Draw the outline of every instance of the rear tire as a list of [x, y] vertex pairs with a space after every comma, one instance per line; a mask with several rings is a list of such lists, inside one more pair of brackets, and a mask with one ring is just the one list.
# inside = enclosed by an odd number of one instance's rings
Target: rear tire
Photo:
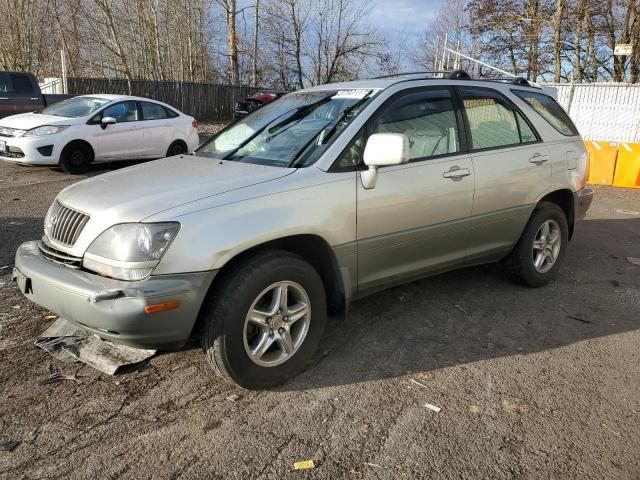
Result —
[[556, 274], [562, 263], [568, 241], [568, 226], [566, 217], [564, 212], [558, 205], [544, 202], [538, 205], [534, 211], [519, 241], [511, 252], [503, 261], [504, 270], [508, 278], [515, 283], [531, 287], [539, 287], [548, 283]]
[[166, 155], [168, 157], [180, 155], [187, 153], [188, 149], [186, 144], [184, 142], [180, 141], [174, 141], [169, 147], [169, 148]]
[[93, 152], [89, 146], [81, 142], [73, 142], [64, 147], [60, 156], [59, 167], [65, 172], [69, 174], [82, 174], [87, 172], [93, 159]]
[[[279, 385], [303, 371], [308, 364], [321, 338], [326, 321], [326, 294], [321, 278], [315, 269], [299, 256], [283, 251], [271, 250], [258, 253], [241, 261], [225, 273], [225, 277], [214, 288], [203, 315], [202, 347], [213, 370], [227, 380], [249, 389], [258, 389]], [[282, 291], [287, 293], [283, 300]]]

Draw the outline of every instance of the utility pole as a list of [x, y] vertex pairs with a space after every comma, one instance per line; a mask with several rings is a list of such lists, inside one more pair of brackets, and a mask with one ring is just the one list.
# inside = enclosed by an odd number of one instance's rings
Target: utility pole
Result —
[[64, 94], [68, 94], [67, 82], [67, 70], [65, 53], [64, 49], [61, 49], [60, 53], [61, 57], [61, 66], [62, 84], [63, 92]]

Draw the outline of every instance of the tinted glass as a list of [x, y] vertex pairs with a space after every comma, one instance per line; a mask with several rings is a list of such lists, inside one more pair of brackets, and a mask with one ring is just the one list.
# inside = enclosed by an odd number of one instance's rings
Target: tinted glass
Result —
[[89, 115], [101, 107], [109, 103], [111, 100], [100, 98], [84, 96], [68, 99], [45, 108], [36, 113], [72, 118], [76, 118]]
[[12, 85], [13, 83], [13, 90], [17, 93], [30, 93], [34, 90], [29, 76], [22, 74], [10, 74]]
[[574, 124], [559, 104], [551, 97], [541, 93], [519, 90], [513, 90], [511, 91], [523, 100], [537, 112], [550, 124], [558, 131], [564, 135], [569, 136], [574, 136], [579, 134]]
[[517, 119], [520, 130], [520, 137], [522, 143], [527, 143], [536, 142], [538, 139], [535, 133], [532, 129], [527, 122], [519, 112], [516, 112]]
[[457, 124], [453, 101], [449, 90], [433, 90], [433, 91], [414, 93], [406, 95], [390, 105], [374, 123], [372, 133], [402, 133], [408, 136], [410, 143], [410, 160], [423, 159], [435, 156], [454, 153], [459, 151], [459, 140]]
[[501, 97], [491, 92], [483, 90], [461, 89], [465, 109], [471, 133], [473, 150], [501, 147], [520, 143], [520, 136], [514, 111]]
[[8, 80], [8, 78], [6, 74], [0, 73], [0, 93], [5, 93], [9, 91]]
[[155, 103], [147, 102], [141, 102], [143, 117], [145, 120], [164, 119], [168, 118], [167, 110], [161, 105]]
[[115, 118], [117, 123], [131, 122], [139, 120], [138, 109], [135, 101], [126, 101], [115, 104], [104, 109], [102, 113], [102, 118], [107, 117], [111, 117]]

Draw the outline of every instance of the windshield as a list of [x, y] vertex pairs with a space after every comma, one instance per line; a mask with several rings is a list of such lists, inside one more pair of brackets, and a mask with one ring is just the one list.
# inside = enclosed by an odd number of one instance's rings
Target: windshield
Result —
[[40, 110], [38, 113], [55, 116], [74, 118], [83, 117], [89, 115], [101, 107], [111, 102], [111, 100], [102, 98], [84, 96], [68, 99], [60, 102]]
[[286, 167], [303, 167], [314, 163], [329, 145], [329, 141], [336, 136], [357, 114], [372, 96], [372, 90], [332, 90], [328, 91], [302, 92], [289, 94], [253, 112], [219, 133], [195, 152], [195, 155], [243, 162]]

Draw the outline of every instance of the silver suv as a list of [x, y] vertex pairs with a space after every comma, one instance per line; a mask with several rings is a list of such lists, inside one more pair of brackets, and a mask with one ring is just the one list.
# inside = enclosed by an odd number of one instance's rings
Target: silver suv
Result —
[[43, 239], [22, 244], [16, 254], [14, 276], [27, 298], [104, 339], [137, 347], [167, 349], [182, 346], [192, 333], [198, 333], [211, 366], [227, 379], [247, 388], [271, 387], [300, 372], [309, 361], [321, 337], [328, 313], [346, 312], [349, 302], [382, 288], [469, 265], [501, 261], [510, 280], [532, 287], [544, 285], [557, 273], [577, 221], [585, 216], [594, 192], [585, 186], [587, 154], [575, 126], [553, 98], [524, 80], [474, 80], [461, 70], [448, 74], [412, 74], [314, 87], [289, 94], [226, 127], [192, 154], [146, 163], [85, 180], [62, 190], [46, 215]]

